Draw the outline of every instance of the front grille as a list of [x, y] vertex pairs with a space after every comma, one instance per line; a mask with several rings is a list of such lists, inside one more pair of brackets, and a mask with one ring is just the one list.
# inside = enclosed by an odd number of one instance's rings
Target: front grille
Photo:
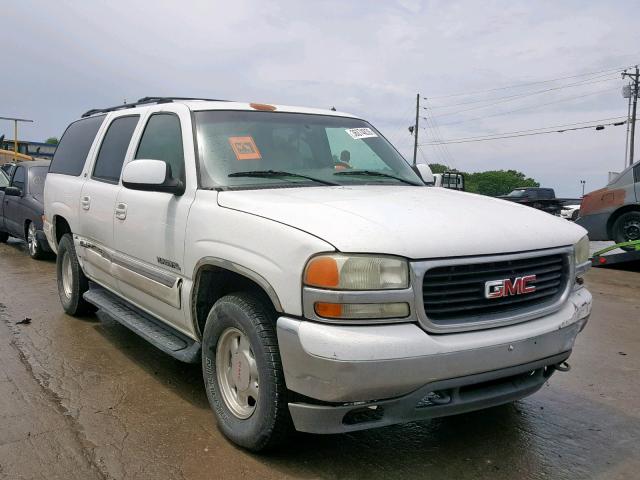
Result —
[[[566, 255], [560, 253], [546, 256], [484, 262], [479, 260], [475, 263], [437, 266], [426, 271], [423, 280], [423, 299], [426, 316], [433, 323], [445, 326], [449, 323], [469, 323], [497, 317], [507, 316], [532, 307], [541, 307], [555, 302], [565, 289], [568, 275], [568, 263]], [[536, 287], [535, 292], [521, 295], [508, 296], [492, 299], [485, 298], [485, 283], [493, 280], [512, 279], [529, 275], [536, 275], [536, 281], [529, 284]]]

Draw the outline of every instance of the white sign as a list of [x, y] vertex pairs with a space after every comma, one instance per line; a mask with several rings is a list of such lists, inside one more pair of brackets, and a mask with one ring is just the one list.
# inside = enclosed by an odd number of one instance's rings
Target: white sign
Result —
[[369, 128], [353, 128], [352, 129], [348, 129], [344, 130], [354, 139], [375, 138], [378, 136]]

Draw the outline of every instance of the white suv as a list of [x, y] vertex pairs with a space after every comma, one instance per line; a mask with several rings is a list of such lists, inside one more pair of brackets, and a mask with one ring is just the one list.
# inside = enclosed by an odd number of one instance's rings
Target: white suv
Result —
[[424, 166], [414, 171], [388, 141], [364, 119], [333, 111], [198, 99], [146, 98], [135, 104], [90, 111], [67, 128], [53, 159], [45, 186], [45, 232], [57, 254], [58, 289], [63, 308], [73, 316], [92, 309], [125, 325], [165, 352], [185, 362], [201, 362], [208, 397], [222, 432], [239, 445], [256, 451], [276, 445], [291, 429], [319, 433], [345, 432], [471, 411], [519, 399], [538, 390], [555, 370], [564, 370], [575, 340], [591, 313], [591, 296], [581, 278], [588, 265], [588, 239], [583, 228], [536, 210], [500, 200], [424, 185], [434, 181]]

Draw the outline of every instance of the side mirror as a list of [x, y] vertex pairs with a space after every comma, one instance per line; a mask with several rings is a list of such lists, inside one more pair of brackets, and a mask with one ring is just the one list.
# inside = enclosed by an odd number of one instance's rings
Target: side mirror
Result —
[[415, 172], [419, 175], [425, 184], [430, 185], [434, 184], [435, 180], [432, 171], [428, 165], [422, 163], [418, 163], [412, 167]]
[[134, 190], [162, 192], [171, 193], [175, 195], [183, 195], [185, 188], [184, 183], [180, 180], [173, 179], [171, 173], [171, 168], [165, 161], [145, 159], [133, 160], [124, 167], [122, 178], [122, 182], [124, 187]]
[[19, 188], [11, 186], [9, 186], [5, 188], [5, 196], [13, 196], [18, 197], [22, 196], [22, 192]]

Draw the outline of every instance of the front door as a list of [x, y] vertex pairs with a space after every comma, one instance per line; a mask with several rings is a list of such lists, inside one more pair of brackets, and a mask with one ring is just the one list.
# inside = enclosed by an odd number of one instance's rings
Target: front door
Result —
[[18, 166], [13, 173], [10, 185], [17, 188], [22, 192], [21, 197], [11, 196], [4, 195], [4, 206], [5, 226], [7, 233], [18, 238], [24, 238], [25, 236], [23, 221], [21, 217], [21, 204], [22, 198], [26, 193], [26, 182], [27, 174], [25, 166]]
[[188, 213], [195, 196], [195, 171], [185, 171], [185, 157], [190, 158], [190, 164], [194, 166], [190, 119], [186, 106], [166, 105], [162, 111], [149, 114], [132, 159], [147, 159], [162, 160], [169, 165], [173, 177], [186, 183], [185, 193], [180, 196], [168, 193], [140, 191], [123, 188], [119, 191], [116, 208], [115, 233], [115, 247], [117, 251], [113, 266], [118, 273], [121, 290], [127, 298], [146, 310], [170, 322], [179, 330], [187, 330], [183, 308], [185, 301], [182, 293], [185, 233]]

